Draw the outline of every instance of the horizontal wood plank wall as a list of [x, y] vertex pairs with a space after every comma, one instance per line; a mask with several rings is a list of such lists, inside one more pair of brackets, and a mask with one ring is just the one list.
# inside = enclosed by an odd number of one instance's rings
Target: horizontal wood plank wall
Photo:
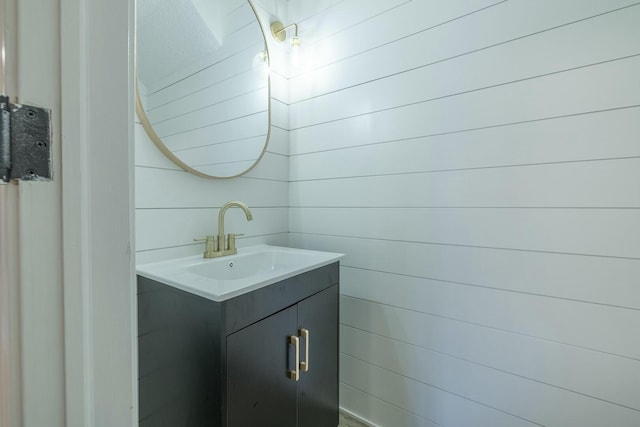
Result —
[[[258, 165], [247, 174], [237, 178], [221, 180], [201, 178], [183, 171], [164, 156], [151, 141], [139, 122], [136, 123], [135, 148], [136, 171], [136, 255], [138, 264], [180, 256], [199, 254], [203, 251], [203, 243], [195, 243], [192, 239], [217, 232], [217, 216], [219, 208], [228, 200], [240, 200], [246, 203], [253, 212], [254, 220], [248, 223], [241, 211], [234, 209], [227, 213], [225, 226], [228, 232], [245, 233], [244, 237], [238, 237], [238, 247], [264, 243], [282, 245], [288, 245], [288, 213], [289, 148], [287, 79], [281, 70], [283, 66], [277, 55], [272, 55], [271, 94], [271, 134], [266, 153]], [[267, 0], [255, 3], [261, 20], [267, 29], [272, 10], [283, 7], [280, 0]], [[273, 49], [272, 42], [268, 37], [269, 50]]]
[[341, 273], [341, 406], [375, 425], [390, 427], [417, 426], [640, 426], [640, 184], [640, 2], [629, 0], [591, 1], [579, 0], [453, 0], [348, 0], [290, 3], [291, 19], [299, 23], [303, 46], [298, 67], [291, 70], [289, 99], [290, 159], [289, 222], [291, 245], [346, 253]]

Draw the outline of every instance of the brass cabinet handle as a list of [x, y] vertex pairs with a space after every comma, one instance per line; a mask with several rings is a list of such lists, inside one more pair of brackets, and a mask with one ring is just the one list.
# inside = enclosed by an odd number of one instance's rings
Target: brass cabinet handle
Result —
[[309, 370], [309, 355], [310, 335], [309, 330], [302, 328], [304, 329], [300, 329], [299, 333], [304, 340], [305, 342], [305, 361], [300, 362], [300, 370], [303, 372], [308, 372]]
[[294, 345], [295, 349], [295, 369], [289, 371], [289, 378], [297, 382], [299, 379], [299, 363], [300, 365], [299, 358], [299, 337], [295, 336], [289, 336], [289, 344]]

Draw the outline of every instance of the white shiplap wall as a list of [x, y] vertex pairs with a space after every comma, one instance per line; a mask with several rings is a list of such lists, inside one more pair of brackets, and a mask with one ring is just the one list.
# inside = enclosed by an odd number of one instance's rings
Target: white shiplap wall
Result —
[[[163, 156], [146, 134], [139, 121], [136, 122], [135, 136], [136, 184], [136, 260], [138, 264], [180, 256], [194, 255], [203, 252], [203, 243], [193, 243], [193, 238], [216, 233], [218, 209], [228, 200], [241, 200], [249, 206], [253, 213], [253, 221], [247, 222], [241, 211], [234, 209], [227, 213], [225, 221], [227, 231], [245, 233], [244, 237], [238, 238], [238, 247], [262, 243], [288, 245], [289, 214], [288, 201], [289, 150], [287, 88], [287, 80], [281, 70], [283, 66], [278, 56], [277, 47], [271, 46], [271, 40], [267, 39], [270, 49], [274, 50], [272, 57], [271, 92], [272, 122], [270, 140], [265, 155], [258, 165], [245, 176], [225, 180], [205, 179], [185, 172]], [[264, 0], [255, 4], [264, 26], [268, 29], [269, 16], [277, 11], [282, 0]]]
[[347, 253], [342, 270], [341, 323], [341, 406], [373, 424], [388, 427], [419, 426], [640, 426], [640, 416], [640, 146], [640, 3], [628, 0], [452, 0], [331, 0], [288, 3], [292, 19], [299, 23], [304, 42], [302, 56], [289, 81], [290, 146], [289, 223], [291, 245]]

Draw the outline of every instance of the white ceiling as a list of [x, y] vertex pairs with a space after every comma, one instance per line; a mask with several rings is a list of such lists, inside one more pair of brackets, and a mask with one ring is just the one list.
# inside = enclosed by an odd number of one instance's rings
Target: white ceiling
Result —
[[[218, 39], [222, 33], [222, 22], [214, 22], [220, 17], [225, 15], [218, 10], [223, 4], [225, 0], [137, 0], [137, 55], [138, 77], [145, 86], [149, 86], [169, 75], [173, 74], [186, 64], [190, 64], [204, 57], [212, 54], [220, 45], [222, 41]], [[215, 35], [211, 30], [218, 28]]]

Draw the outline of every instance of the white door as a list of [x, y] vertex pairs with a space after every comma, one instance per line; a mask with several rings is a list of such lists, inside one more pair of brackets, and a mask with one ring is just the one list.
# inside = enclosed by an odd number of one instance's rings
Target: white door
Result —
[[[18, 252], [17, 221], [17, 188], [9, 185], [0, 185], [0, 427], [6, 427], [20, 425], [20, 379], [18, 374], [20, 370], [19, 363], [19, 313], [17, 309], [19, 302], [17, 295], [17, 268], [18, 264], [16, 258]], [[11, 5], [6, 4], [6, 0], [0, 0], [0, 93], [7, 93], [15, 88], [15, 72], [10, 72], [6, 64], [14, 62], [14, 50], [10, 48], [15, 45], [13, 36], [14, 30], [6, 27], [12, 23], [10, 18], [14, 15]]]
[[136, 426], [135, 315], [133, 265], [132, 81], [132, 1], [90, 0], [0, 0], [2, 33], [6, 35], [6, 63], [3, 71], [4, 91], [18, 102], [51, 108], [54, 133], [52, 147], [54, 178], [52, 182], [26, 182], [0, 186], [0, 354], [0, 427], [73, 426]]
[[[0, 185], [0, 427], [9, 427], [21, 423], [18, 418], [20, 405], [18, 398], [20, 394], [19, 385], [19, 368], [17, 364], [19, 359], [18, 346], [18, 311], [11, 309], [17, 306], [16, 289], [16, 283], [17, 263], [14, 256], [17, 252], [16, 214], [17, 200], [17, 189], [10, 186]], [[7, 39], [12, 33], [11, 29], [5, 27], [10, 22], [8, 16], [13, 14], [4, 0], [0, 0], [0, 93], [8, 93], [8, 89], [15, 86], [14, 81], [7, 76], [5, 64], [13, 58], [13, 51], [7, 47], [13, 44], [13, 40]]]
[[[38, 182], [3, 185], [0, 194], [1, 212], [0, 216], [2, 281], [2, 304], [3, 354], [2, 379], [3, 403], [2, 420], [7, 426], [26, 425], [63, 425], [64, 419], [64, 360], [62, 287], [61, 220], [61, 185], [59, 180], [43, 183]], [[47, 17], [57, 15], [56, 6], [50, 2], [34, 4], [4, 0], [2, 5], [5, 60], [3, 75], [3, 91], [17, 102], [40, 106], [54, 106], [59, 104], [59, 71], [56, 66], [58, 59], [57, 23]], [[59, 141], [59, 108], [52, 117], [55, 130], [54, 141]], [[60, 170], [59, 143], [53, 151], [53, 169]], [[36, 16], [25, 18], [36, 5], [40, 10]], [[21, 52], [16, 51], [15, 45], [21, 46]], [[26, 36], [33, 31], [34, 37]]]

